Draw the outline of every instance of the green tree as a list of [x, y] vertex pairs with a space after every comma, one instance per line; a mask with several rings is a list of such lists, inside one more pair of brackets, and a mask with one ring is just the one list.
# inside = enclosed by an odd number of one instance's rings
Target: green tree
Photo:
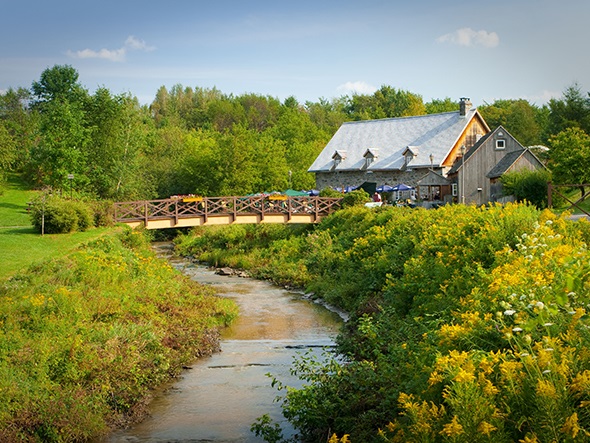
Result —
[[[83, 189], [89, 182], [86, 172], [85, 145], [87, 141], [88, 132], [85, 125], [85, 117], [83, 106], [88, 97], [87, 93], [78, 82], [78, 73], [70, 66], [55, 66], [45, 70], [41, 75], [40, 81], [32, 83], [32, 91], [37, 100], [32, 104], [40, 113], [39, 141], [32, 151], [32, 160], [31, 164], [32, 172], [37, 183], [51, 186], [56, 189], [66, 190], [73, 186], [77, 189]], [[68, 179], [69, 174], [74, 174], [74, 180]]]
[[408, 91], [398, 90], [389, 86], [384, 85], [372, 95], [355, 94], [349, 99], [345, 109], [346, 112], [352, 120], [361, 120], [402, 117], [406, 116], [421, 115], [425, 114], [426, 110], [421, 97]]
[[345, 111], [346, 102], [344, 98], [340, 98], [329, 101], [324, 98], [320, 98], [318, 102], [306, 102], [305, 109], [315, 127], [326, 134], [327, 134], [328, 140], [348, 118], [348, 117]]
[[433, 114], [449, 112], [457, 111], [459, 109], [459, 105], [457, 101], [454, 101], [448, 97], [444, 99], [433, 99], [432, 101], [428, 102], [424, 105], [426, 114]]
[[3, 122], [0, 120], [0, 181], [2, 181], [4, 172], [11, 170], [16, 157], [17, 148], [14, 140], [5, 127]]
[[0, 120], [11, 138], [14, 142], [14, 151], [12, 154], [11, 168], [19, 170], [24, 167], [29, 159], [29, 155], [38, 131], [39, 118], [38, 113], [32, 110], [29, 105], [31, 98], [31, 92], [24, 88], [13, 89], [9, 88], [4, 94], [0, 94]]
[[149, 194], [145, 180], [146, 174], [142, 173], [141, 166], [141, 150], [145, 145], [149, 127], [145, 123], [145, 113], [141, 108], [137, 100], [128, 95], [113, 96], [106, 88], [99, 88], [93, 96], [89, 98], [86, 108], [87, 121], [89, 128], [89, 140], [85, 147], [89, 180], [94, 193], [101, 198], [124, 200], [136, 198]]
[[590, 137], [582, 129], [575, 127], [571, 127], [561, 132], [557, 135], [551, 138], [550, 142], [549, 161], [548, 165], [552, 173], [553, 180], [559, 184], [581, 184], [590, 183]]
[[195, 194], [205, 196], [214, 196], [218, 194], [220, 178], [220, 173], [215, 166], [216, 158], [216, 154], [221, 136], [218, 132], [211, 130], [198, 130], [196, 131], [191, 131], [185, 135], [183, 156], [179, 160], [175, 167], [177, 174], [174, 181], [178, 188], [177, 193], [184, 194]]
[[76, 102], [85, 97], [87, 93], [78, 82], [79, 74], [71, 65], [55, 65], [54, 67], [44, 70], [41, 75], [39, 81], [32, 82], [32, 92], [36, 99], [36, 105], [43, 105], [43, 104], [57, 101]]
[[548, 133], [547, 137], [558, 134], [566, 129], [575, 127], [580, 128], [590, 134], [590, 102], [587, 96], [584, 96], [578, 84], [573, 84], [565, 90], [561, 99], [551, 99], [549, 103]]
[[547, 107], [539, 108], [532, 105], [526, 100], [521, 99], [517, 100], [496, 100], [492, 105], [485, 105], [479, 108], [482, 115], [490, 127], [494, 129], [501, 125], [509, 131], [519, 142], [525, 146], [529, 146], [542, 144], [542, 135], [548, 111]]
[[219, 195], [243, 195], [254, 192], [259, 192], [260, 190], [256, 188], [256, 164], [253, 133], [249, 131], [242, 125], [236, 125], [231, 130], [224, 133], [220, 138], [218, 148], [215, 153], [215, 161], [214, 165], [219, 177], [219, 185], [218, 189]]

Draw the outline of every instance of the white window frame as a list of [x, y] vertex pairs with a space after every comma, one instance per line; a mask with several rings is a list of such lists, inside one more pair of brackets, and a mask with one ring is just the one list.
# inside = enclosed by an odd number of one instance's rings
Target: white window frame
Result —
[[451, 184], [452, 196], [457, 196], [458, 194], [458, 185], [457, 183], [453, 183]]
[[496, 142], [496, 150], [504, 150], [506, 147], [506, 140], [504, 139], [497, 139]]

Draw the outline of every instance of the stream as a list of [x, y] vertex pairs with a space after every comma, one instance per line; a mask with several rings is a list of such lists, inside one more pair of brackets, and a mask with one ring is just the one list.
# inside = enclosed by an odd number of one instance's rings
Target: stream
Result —
[[307, 299], [302, 293], [289, 291], [262, 281], [234, 276], [222, 276], [205, 267], [192, 264], [187, 260], [171, 256], [168, 245], [163, 244], [155, 246], [173, 265], [199, 283], [216, 286], [222, 296], [234, 299], [239, 306], [240, 316], [230, 327], [223, 330], [221, 336], [221, 352], [196, 360], [180, 377], [164, 389], [150, 404], [150, 417], [128, 429], [113, 433], [105, 442], [112, 443], [142, 442], [146, 443], [181, 442], [261, 442], [265, 441], [250, 432], [250, 426], [265, 413], [282, 426], [284, 438], [295, 435], [295, 431], [282, 416], [280, 402], [274, 401], [281, 392], [271, 387], [270, 374], [289, 386], [299, 387], [302, 383], [289, 373], [294, 356], [310, 351], [319, 355], [325, 347], [331, 347], [342, 323], [341, 315]]

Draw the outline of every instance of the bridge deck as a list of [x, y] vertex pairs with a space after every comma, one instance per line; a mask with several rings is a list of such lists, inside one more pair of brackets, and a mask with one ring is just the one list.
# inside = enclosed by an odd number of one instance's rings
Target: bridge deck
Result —
[[143, 225], [148, 229], [159, 229], [210, 225], [256, 223], [315, 223], [325, 216], [340, 208], [341, 198], [311, 197], [300, 197], [274, 196], [249, 196], [176, 198], [146, 201], [119, 202], [114, 204], [116, 222], [124, 223], [132, 227]]

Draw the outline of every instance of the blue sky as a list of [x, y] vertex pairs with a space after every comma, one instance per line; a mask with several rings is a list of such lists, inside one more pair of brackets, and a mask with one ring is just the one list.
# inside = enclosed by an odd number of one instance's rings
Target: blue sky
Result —
[[102, 85], [115, 94], [130, 92], [146, 105], [152, 102], [159, 87], [186, 86], [218, 89], [227, 94], [254, 93], [284, 99], [292, 95], [301, 102], [332, 98], [353, 93], [371, 93], [384, 84], [418, 94], [425, 100], [470, 97], [475, 106], [498, 99], [523, 98], [540, 105], [554, 97], [559, 98], [568, 86], [577, 83], [584, 92], [590, 91], [590, 0], [423, 0], [403, 1], [365, 0], [361, 1], [305, 0], [292, 1], [182, 0], [155, 1], [147, 0], [90, 1], [84, 0], [20, 0], [0, 3], [3, 18], [0, 30], [0, 91], [13, 87], [30, 87], [47, 67], [70, 64], [80, 73], [80, 82], [91, 92]]

